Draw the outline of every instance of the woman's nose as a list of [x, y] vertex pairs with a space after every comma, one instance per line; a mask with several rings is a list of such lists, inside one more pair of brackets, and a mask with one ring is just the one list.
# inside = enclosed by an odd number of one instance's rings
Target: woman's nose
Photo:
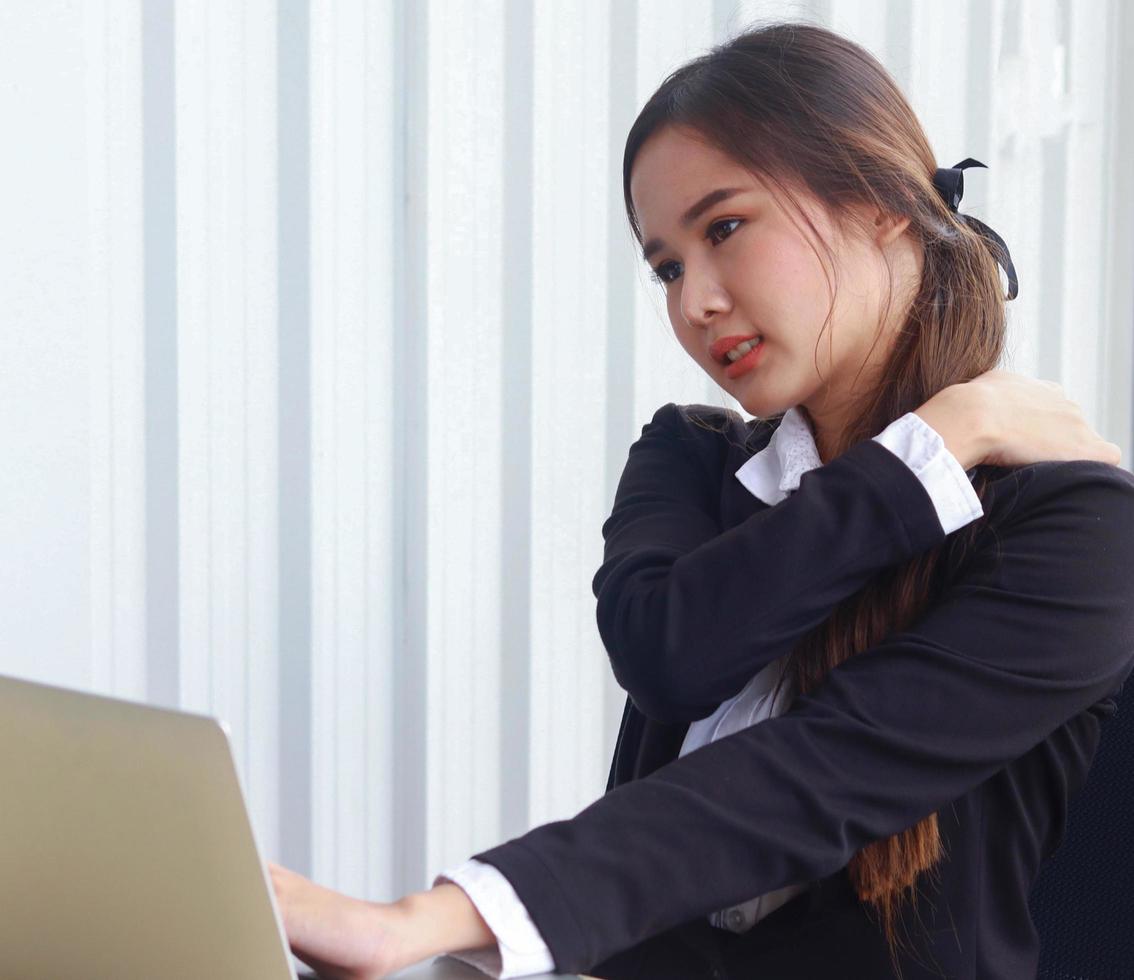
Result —
[[730, 302], [727, 292], [716, 278], [703, 272], [691, 272], [687, 267], [682, 276], [681, 308], [684, 317], [691, 326], [705, 326], [714, 315], [728, 311]]

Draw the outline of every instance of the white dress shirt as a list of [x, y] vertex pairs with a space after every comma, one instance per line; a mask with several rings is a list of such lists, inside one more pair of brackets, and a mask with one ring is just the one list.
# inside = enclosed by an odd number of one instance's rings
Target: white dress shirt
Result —
[[[463, 888], [497, 939], [498, 946], [449, 954], [500, 980], [554, 971], [554, 961], [541, 936], [507, 878], [491, 865], [471, 859], [436, 876], [433, 884], [449, 881]], [[965, 470], [945, 446], [940, 434], [912, 411], [895, 420], [874, 438], [908, 465], [929, 492], [946, 535], [982, 516], [984, 510]], [[734, 474], [748, 491], [769, 505], [777, 504], [798, 488], [803, 473], [822, 465], [809, 423], [797, 407], [789, 408], [766, 447], [747, 460]], [[793, 695], [786, 678], [773, 705], [771, 697], [787, 659], [782, 656], [755, 675], [737, 695], [721, 704], [712, 715], [691, 723], [678, 756], [783, 712]], [[809, 885], [792, 884], [709, 915], [712, 925], [742, 933]]]

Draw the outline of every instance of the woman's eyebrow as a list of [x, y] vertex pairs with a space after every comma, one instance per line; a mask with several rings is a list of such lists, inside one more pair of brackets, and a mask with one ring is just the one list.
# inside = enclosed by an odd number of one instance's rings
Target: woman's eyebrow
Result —
[[[705, 195], [692, 205], [681, 218], [681, 225], [686, 227], [696, 220], [702, 213], [714, 205], [742, 192], [745, 188], [720, 188]], [[647, 262], [653, 254], [663, 247], [663, 243], [658, 237], [647, 242], [643, 250], [643, 257]]]

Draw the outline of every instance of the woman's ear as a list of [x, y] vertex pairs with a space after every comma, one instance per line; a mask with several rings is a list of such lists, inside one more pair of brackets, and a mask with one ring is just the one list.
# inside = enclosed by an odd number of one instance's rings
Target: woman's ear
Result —
[[874, 239], [879, 248], [884, 248], [904, 233], [909, 224], [911, 219], [907, 216], [891, 214], [881, 211], [876, 211], [874, 219]]

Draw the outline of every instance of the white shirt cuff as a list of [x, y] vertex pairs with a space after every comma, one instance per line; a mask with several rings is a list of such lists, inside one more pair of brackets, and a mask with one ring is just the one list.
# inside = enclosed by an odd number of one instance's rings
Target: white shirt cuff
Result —
[[873, 438], [899, 457], [912, 469], [931, 497], [944, 531], [947, 535], [982, 516], [985, 512], [968, 475], [954, 455], [947, 449], [940, 434], [914, 412], [909, 412], [894, 421]]
[[464, 890], [497, 939], [497, 946], [446, 954], [500, 979], [554, 972], [554, 960], [542, 937], [508, 879], [493, 866], [470, 858], [462, 864], [438, 874], [433, 881], [434, 886], [445, 881], [453, 882]]

